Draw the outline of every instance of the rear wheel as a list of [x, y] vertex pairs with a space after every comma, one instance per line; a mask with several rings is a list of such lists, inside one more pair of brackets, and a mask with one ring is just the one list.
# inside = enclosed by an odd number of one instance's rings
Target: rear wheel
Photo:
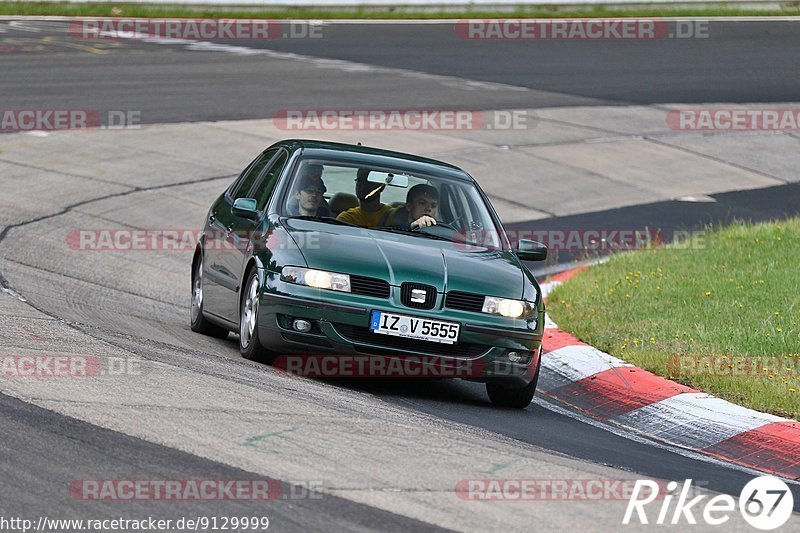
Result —
[[252, 269], [247, 278], [240, 304], [240, 330], [239, 347], [241, 355], [246, 359], [263, 362], [270, 362], [274, 359], [275, 355], [264, 348], [260, 340], [258, 326], [259, 304], [259, 279], [256, 269]]
[[492, 403], [497, 406], [522, 409], [526, 408], [531, 402], [535, 394], [541, 366], [541, 355], [533, 381], [526, 386], [521, 388], [507, 388], [495, 383], [487, 383], [486, 386], [487, 393]]
[[195, 332], [219, 338], [226, 338], [229, 332], [228, 330], [210, 322], [206, 319], [203, 313], [203, 255], [200, 251], [194, 266], [192, 277], [191, 321], [191, 330]]

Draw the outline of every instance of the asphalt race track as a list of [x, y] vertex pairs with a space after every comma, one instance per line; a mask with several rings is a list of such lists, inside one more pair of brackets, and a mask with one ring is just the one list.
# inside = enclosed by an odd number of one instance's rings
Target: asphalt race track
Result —
[[[709, 22], [708, 38], [643, 41], [476, 41], [460, 38], [452, 25], [324, 25], [322, 38], [226, 41], [219, 44], [273, 53], [268, 56], [238, 52], [203, 54], [173, 46], [114, 39], [80, 41], [72, 37], [63, 21], [14, 24], [0, 33], [5, 52], [0, 57], [3, 67], [3, 98], [9, 107], [46, 107], [55, 101], [68, 108], [123, 109], [141, 110], [143, 123], [154, 123], [272, 117], [277, 110], [314, 107], [323, 108], [358, 105], [362, 108], [502, 109], [584, 105], [725, 102], [792, 102], [800, 93], [795, 54], [800, 44], [795, 22]], [[426, 83], [422, 75], [451, 76], [462, 82], [444, 85]], [[319, 58], [371, 66], [363, 69], [319, 63]], [[280, 61], [282, 54], [296, 54], [309, 59], [299, 64]], [[464, 80], [485, 82], [489, 85], [468, 87]], [[398, 69], [416, 76], [395, 76]], [[505, 85], [522, 90], [502, 90]]]
[[[188, 326], [190, 252], [81, 253], [64, 245], [74, 228], [194, 228], [201, 222], [210, 202], [258, 151], [283, 134], [268, 119], [285, 109], [536, 109], [544, 127], [524, 135], [597, 136], [577, 148], [591, 150], [597, 140], [635, 144], [644, 135], [675, 156], [714, 165], [730, 164], [723, 180], [703, 172], [656, 194], [628, 174], [617, 179], [626, 192], [597, 198], [576, 181], [544, 200], [489, 190], [509, 228], [638, 227], [646, 224], [675, 229], [737, 218], [764, 220], [800, 212], [797, 168], [800, 140], [796, 134], [682, 139], [664, 127], [662, 117], [669, 104], [785, 104], [800, 100], [797, 22], [713, 22], [707, 38], [645, 42], [475, 42], [462, 40], [449, 25], [324, 25], [324, 38], [216, 43], [217, 47], [127, 40], [84, 42], [71, 37], [62, 21], [0, 21], [0, 108], [126, 110], [139, 112], [144, 129], [0, 135], [0, 318], [1, 356], [28, 353], [88, 354], [136, 363], [143, 371], [132, 376], [58, 381], [0, 378], [0, 516], [67, 518], [266, 516], [277, 531], [574, 530], [618, 530], [626, 501], [471, 502], [460, 499], [453, 490], [458, 480], [492, 478], [696, 480], [700, 490], [737, 495], [755, 473], [613, 431], [540, 398], [524, 411], [491, 408], [482, 385], [458, 381], [379, 380], [314, 381], [294, 378], [240, 358], [234, 335], [223, 341], [194, 335]], [[80, 479], [253, 479], [266, 477], [280, 481], [280, 497], [270, 502], [91, 501], [75, 497], [67, 488]], [[369, 132], [367, 141], [479, 166], [484, 153], [494, 162], [529, 149], [481, 131], [474, 137]], [[573, 123], [564, 118], [587, 107], [620, 122]], [[554, 158], [575, 146], [530, 141], [535, 157]], [[774, 151], [774, 160], [741, 151], [745, 142]], [[632, 124], [649, 113], [660, 118], [660, 128]], [[354, 142], [353, 132], [331, 132], [328, 136]], [[748, 526], [735, 518], [724, 528], [745, 531]], [[800, 486], [792, 484], [796, 512], [800, 511]], [[501, 186], [524, 188], [508, 174]], [[614, 110], [631, 106], [629, 122]], [[703, 201], [679, 199], [691, 193]], [[590, 176], [583, 166], [574, 175]]]

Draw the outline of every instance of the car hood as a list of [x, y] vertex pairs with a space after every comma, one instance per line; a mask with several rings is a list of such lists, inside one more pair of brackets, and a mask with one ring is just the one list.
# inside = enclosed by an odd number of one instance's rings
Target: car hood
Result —
[[299, 247], [309, 267], [318, 269], [383, 279], [396, 286], [404, 282], [424, 283], [435, 287], [439, 291], [464, 291], [508, 298], [522, 298], [524, 278], [518, 259], [509, 251], [490, 250], [422, 237], [385, 232], [355, 227], [341, 226], [309, 220], [286, 219], [284, 225]]

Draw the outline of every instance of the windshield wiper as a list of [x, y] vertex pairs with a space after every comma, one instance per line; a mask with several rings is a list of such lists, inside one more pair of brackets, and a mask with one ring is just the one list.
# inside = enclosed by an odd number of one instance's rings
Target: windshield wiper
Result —
[[437, 235], [408, 229], [408, 230], [400, 228], [392, 227], [376, 227], [371, 229], [407, 235], [419, 236], [436, 240], [440, 240], [448, 242], [455, 242], [447, 238]]
[[327, 216], [305, 215], [297, 215], [295, 216], [288, 216], [284, 218], [289, 219], [312, 220], [335, 224], [356, 227], [363, 227], [361, 226], [332, 217]]

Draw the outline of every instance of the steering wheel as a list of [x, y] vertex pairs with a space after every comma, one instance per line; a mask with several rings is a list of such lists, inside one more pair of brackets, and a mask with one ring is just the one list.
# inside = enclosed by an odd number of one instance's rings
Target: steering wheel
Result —
[[425, 229], [429, 230], [433, 228], [442, 227], [450, 230], [456, 233], [459, 233], [459, 229], [448, 223], [442, 222], [437, 221], [436, 225], [429, 226], [419, 227], [412, 231], [419, 231]]
[[[436, 226], [445, 227], [454, 231], [457, 232], [460, 230], [454, 226], [450, 223], [442, 222], [437, 221]], [[427, 226], [430, 227], [432, 226]]]

